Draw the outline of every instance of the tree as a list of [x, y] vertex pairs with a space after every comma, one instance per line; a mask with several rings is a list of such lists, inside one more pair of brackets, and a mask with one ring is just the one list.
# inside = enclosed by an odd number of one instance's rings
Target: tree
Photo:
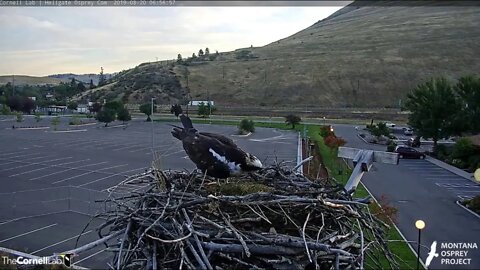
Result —
[[254, 132], [255, 130], [254, 123], [251, 119], [245, 118], [246, 119], [242, 119], [238, 127], [241, 134], [249, 132]]
[[210, 103], [204, 104], [206, 103], [202, 102], [198, 105], [198, 115], [205, 118], [206, 117], [210, 116], [212, 113], [216, 111], [216, 108]]
[[95, 88], [95, 86], [92, 79], [91, 78], [89, 85], [89, 89], [91, 89]]
[[196, 57], [195, 53], [192, 54], [192, 59], [195, 59]]
[[285, 116], [285, 122], [290, 125], [292, 125], [292, 129], [295, 129], [295, 125], [299, 124], [301, 122], [301, 118], [298, 116], [292, 114]]
[[32, 110], [34, 110], [36, 106], [34, 101], [30, 98], [26, 97], [24, 97], [22, 101], [22, 107], [21, 111], [23, 111], [25, 113], [30, 114]]
[[[152, 121], [150, 117], [150, 116], [152, 113], [152, 103], [145, 103], [140, 106], [139, 110], [146, 115], [147, 115], [147, 117], [146, 121], [148, 122]], [[156, 106], [153, 106], [153, 112], [156, 112]]]
[[84, 84], [82, 83], [84, 82], [80, 82], [76, 85], [78, 86], [76, 87], [78, 92], [82, 92], [86, 90], [86, 88]]
[[67, 106], [68, 109], [74, 111], [72, 110], [76, 110], [78, 108], [78, 104], [75, 102], [69, 102]]
[[462, 130], [470, 132], [474, 134], [480, 132], [480, 77], [470, 76], [466, 76], [460, 78], [454, 88], [460, 99], [462, 111], [458, 120], [456, 123], [463, 123], [466, 125], [462, 127], [457, 127], [457, 130], [461, 129]]
[[71, 77], [73, 78], [71, 78], [70, 87], [75, 88], [76, 84], [77, 86], [75, 78]]
[[117, 119], [125, 124], [126, 121], [130, 121], [131, 120], [131, 116], [127, 108], [123, 107], [117, 111]]
[[181, 54], [178, 54], [177, 57], [177, 63], [181, 63], [183, 60]]
[[177, 117], [181, 114], [183, 113], [182, 107], [180, 105], [176, 104], [174, 106], [173, 104], [170, 110], [170, 112], [176, 116]]
[[104, 74], [103, 67], [101, 67], [101, 70], [99, 75], [99, 79], [98, 86], [102, 86], [105, 85], [106, 81], [106, 78]]
[[201, 57], [205, 54], [204, 53], [202, 49], [200, 49], [198, 53], [198, 56]]
[[411, 113], [408, 122], [411, 127], [416, 130], [418, 135], [425, 138], [432, 138], [435, 150], [438, 140], [444, 138], [448, 138], [454, 131], [455, 121], [457, 118], [457, 114], [460, 110], [460, 104], [454, 93], [450, 84], [445, 78], [436, 78], [417, 86], [412, 92], [407, 95], [405, 106]]
[[102, 104], [101, 104], [97, 102], [93, 103], [89, 108], [89, 111], [94, 113], [98, 113], [102, 108]]
[[208, 56], [210, 53], [208, 46], [205, 50], [205, 56]]
[[120, 101], [110, 101], [106, 103], [105, 102], [104, 108], [110, 109], [116, 112], [116, 113], [124, 107], [123, 103]]
[[15, 95], [16, 96], [9, 96], [7, 99], [6, 104], [10, 109], [12, 111], [21, 111], [23, 106], [22, 101], [20, 97]]
[[99, 122], [101, 122], [105, 123], [105, 127], [107, 127], [109, 123], [115, 120], [115, 116], [116, 112], [114, 110], [107, 108], [103, 108], [102, 110], [97, 113], [96, 118]]

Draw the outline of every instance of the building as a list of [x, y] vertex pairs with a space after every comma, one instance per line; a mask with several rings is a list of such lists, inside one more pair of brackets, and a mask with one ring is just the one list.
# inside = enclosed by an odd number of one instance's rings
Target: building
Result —
[[214, 101], [190, 101], [189, 105], [192, 106], [199, 106], [202, 102], [205, 105], [209, 104], [210, 102], [211, 106], [214, 106]]

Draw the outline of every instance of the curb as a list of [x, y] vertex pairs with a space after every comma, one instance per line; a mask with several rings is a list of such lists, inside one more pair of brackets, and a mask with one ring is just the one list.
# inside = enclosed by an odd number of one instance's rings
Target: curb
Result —
[[8, 129], [17, 130], [35, 130], [44, 129], [48, 129], [51, 127], [44, 127], [28, 128], [24, 128], [18, 127], [17, 129], [17, 127], [13, 129], [11, 128]]
[[372, 145], [379, 145], [381, 144], [377, 144], [366, 141], [363, 137], [360, 136], [360, 134], [357, 134], [357, 137], [361, 139], [364, 143]]
[[249, 133], [242, 135], [238, 135], [234, 134], [230, 136], [241, 137], [247, 137], [251, 135], [252, 134], [250, 131]]
[[480, 215], [468, 208], [462, 204], [457, 200], [455, 203], [464, 209], [469, 212], [473, 215], [480, 219]]
[[50, 133], [65, 133], [80, 132], [84, 132], [88, 130], [86, 129], [79, 129], [75, 130], [67, 130], [53, 131], [48, 132]]

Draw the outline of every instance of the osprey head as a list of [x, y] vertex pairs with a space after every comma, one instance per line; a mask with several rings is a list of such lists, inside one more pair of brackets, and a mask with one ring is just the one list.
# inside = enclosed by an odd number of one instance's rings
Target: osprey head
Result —
[[245, 156], [247, 168], [250, 170], [257, 170], [263, 168], [263, 166], [261, 162], [258, 158], [253, 155], [249, 153], [246, 153], [246, 158]]

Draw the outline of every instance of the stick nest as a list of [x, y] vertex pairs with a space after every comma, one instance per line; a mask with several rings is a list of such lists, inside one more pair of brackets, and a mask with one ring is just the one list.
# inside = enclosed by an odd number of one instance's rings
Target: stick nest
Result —
[[384, 229], [389, 226], [371, 215], [368, 209], [369, 198], [354, 200], [335, 180], [329, 179], [314, 182], [277, 164], [254, 173], [224, 180], [213, 179], [197, 171], [192, 172], [151, 170], [128, 178], [118, 185], [143, 183], [143, 190], [118, 196], [113, 189], [105, 203], [111, 209], [98, 215], [107, 220], [99, 229], [100, 237], [121, 231], [114, 244], [108, 247], [115, 255], [110, 266], [115, 269], [155, 269], [159, 268], [176, 269], [257, 269], [261, 268], [306, 269], [352, 269], [398, 267], [384, 240]]

